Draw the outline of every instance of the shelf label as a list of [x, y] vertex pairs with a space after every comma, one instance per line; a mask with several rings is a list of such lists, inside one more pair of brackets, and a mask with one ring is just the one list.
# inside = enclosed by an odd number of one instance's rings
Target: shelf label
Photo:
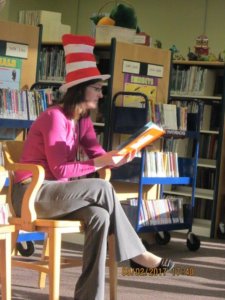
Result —
[[6, 45], [6, 54], [4, 55], [14, 57], [21, 58], [25, 59], [28, 58], [28, 45], [24, 44], [13, 43], [11, 42], [7, 42]]
[[123, 63], [123, 71], [124, 73], [139, 74], [140, 72], [140, 62], [137, 62], [124, 60]]
[[161, 65], [148, 64], [147, 73], [148, 76], [159, 77], [157, 78], [162, 78], [163, 76], [164, 67]]

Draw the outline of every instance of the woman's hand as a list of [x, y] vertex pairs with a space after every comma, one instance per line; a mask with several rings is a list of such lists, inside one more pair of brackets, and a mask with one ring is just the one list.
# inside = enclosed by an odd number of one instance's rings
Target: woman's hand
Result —
[[133, 151], [126, 154], [127, 155], [122, 155], [118, 154], [119, 152], [119, 150], [113, 150], [109, 152], [108, 152], [101, 156], [94, 159], [94, 164], [96, 168], [96, 170], [101, 168], [108, 167], [113, 168], [118, 167], [131, 161], [132, 161], [136, 154], [136, 151]]

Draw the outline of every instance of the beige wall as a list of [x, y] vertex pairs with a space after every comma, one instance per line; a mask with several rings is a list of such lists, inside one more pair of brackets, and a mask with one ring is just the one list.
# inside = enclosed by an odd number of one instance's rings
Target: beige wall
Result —
[[[131, 0], [128, 1], [135, 9], [141, 29], [152, 36], [153, 41], [157, 39], [161, 40], [163, 48], [169, 48], [174, 44], [185, 57], [188, 52], [189, 47], [194, 51], [195, 40], [197, 36], [205, 32], [208, 36], [209, 40], [210, 51], [216, 54], [225, 49], [225, 38], [223, 30], [225, 27], [225, 20], [224, 16], [225, 8], [225, 0]], [[8, 4], [0, 13], [0, 19], [8, 19], [16, 22], [18, 18], [18, 11], [21, 9], [39, 9], [57, 11], [62, 12], [62, 23], [71, 25], [72, 33], [85, 34], [90, 34], [91, 30], [91, 26], [90, 17], [94, 12], [98, 12], [101, 7], [110, 1], [103, 0], [27, 0], [8, 0]], [[102, 11], [109, 12], [112, 8], [112, 3], [104, 7]]]

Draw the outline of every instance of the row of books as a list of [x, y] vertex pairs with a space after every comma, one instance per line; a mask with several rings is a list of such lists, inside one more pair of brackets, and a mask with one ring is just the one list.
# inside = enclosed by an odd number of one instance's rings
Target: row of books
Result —
[[53, 99], [50, 89], [36, 90], [31, 91], [25, 90], [0, 89], [0, 117], [6, 119], [34, 120], [35, 120], [40, 113], [45, 110], [48, 106], [52, 104]]
[[215, 185], [215, 171], [217, 170], [213, 169], [199, 168], [198, 170], [198, 174], [196, 182], [196, 185], [198, 188], [211, 189], [213, 190]]
[[54, 81], [55, 81], [59, 82], [64, 81], [65, 75], [65, 65], [64, 52], [61, 46], [57, 47], [43, 47], [40, 52], [39, 73], [39, 80]]
[[[207, 123], [205, 116], [203, 116], [203, 103], [199, 102], [199, 103], [192, 101], [185, 101], [177, 100], [170, 104], [160, 103], [152, 103], [151, 107], [150, 118], [157, 124], [161, 126], [165, 129], [180, 130], [184, 131], [189, 130], [196, 130], [196, 124], [198, 120], [198, 113], [201, 120], [200, 126], [209, 126], [205, 124]], [[193, 123], [195, 126], [194, 128]]]
[[[174, 152], [178, 154], [178, 157], [192, 157], [193, 155], [193, 148], [194, 144], [192, 139], [185, 138], [183, 139], [175, 139], [171, 138], [171, 139], [168, 138], [163, 141], [163, 148], [164, 152]], [[216, 135], [201, 134], [199, 140], [199, 158], [207, 159], [211, 159], [215, 160], [217, 156], [218, 142], [218, 136]]]
[[206, 219], [211, 220], [212, 216], [213, 206], [213, 201], [204, 199], [196, 199], [195, 204], [194, 211], [193, 213], [195, 218]]
[[193, 139], [185, 138], [181, 139], [177, 139], [169, 138], [168, 139], [164, 139], [163, 144], [163, 148], [164, 152], [170, 152], [177, 153], [177, 156], [180, 157], [192, 157], [193, 155], [193, 150], [194, 144]]
[[151, 116], [152, 121], [161, 126], [165, 129], [180, 130], [187, 130], [187, 119], [188, 107], [186, 106], [178, 106], [174, 104], [156, 103], [155, 103], [151, 105]]
[[185, 95], [208, 96], [213, 96], [215, 87], [216, 75], [216, 70], [198, 66], [191, 66], [187, 68], [183, 66], [178, 66], [172, 69], [171, 80], [171, 93], [181, 94]]
[[177, 152], [165, 152], [155, 151], [157, 152], [151, 151], [147, 151], [146, 154], [145, 175], [147, 177], [179, 177], [178, 161], [178, 157]]
[[218, 143], [218, 136], [216, 135], [202, 135], [204, 134], [200, 135], [199, 146], [199, 157], [201, 158], [212, 159], [216, 159], [217, 155]]
[[139, 226], [150, 226], [166, 224], [175, 224], [184, 222], [183, 207], [183, 198], [170, 198], [150, 200], [141, 200], [140, 215], [137, 221], [137, 213], [138, 201], [135, 197], [135, 199], [129, 199], [121, 203], [129, 219], [134, 226], [135, 224], [134, 219], [138, 222]]

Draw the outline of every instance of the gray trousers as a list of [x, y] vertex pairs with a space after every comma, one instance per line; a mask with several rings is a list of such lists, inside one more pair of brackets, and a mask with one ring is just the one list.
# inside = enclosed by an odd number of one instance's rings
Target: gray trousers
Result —
[[[75, 300], [104, 300], [105, 280], [105, 269], [107, 246], [107, 238], [109, 234], [115, 234], [116, 257], [117, 261], [124, 261], [141, 254], [146, 250], [138, 236], [127, 218], [111, 184], [105, 180], [99, 179], [81, 179], [68, 182], [45, 181], [38, 194], [35, 204], [38, 218], [80, 219], [84, 221], [85, 225], [85, 239], [83, 255], [83, 264], [82, 273], [77, 282], [75, 292]], [[17, 214], [20, 215], [21, 199], [27, 185], [15, 184], [13, 191], [13, 205]]]

